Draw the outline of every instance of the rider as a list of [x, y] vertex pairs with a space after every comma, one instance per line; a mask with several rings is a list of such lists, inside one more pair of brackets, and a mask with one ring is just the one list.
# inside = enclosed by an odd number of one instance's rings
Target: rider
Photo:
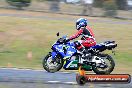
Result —
[[74, 42], [77, 49], [81, 52], [85, 54], [86, 52], [85, 48], [90, 48], [92, 46], [96, 45], [96, 43], [92, 29], [87, 25], [87, 20], [83, 18], [81, 18], [76, 21], [76, 25], [77, 33], [73, 34], [75, 35], [70, 36], [70, 38], [66, 40], [69, 41], [79, 37], [81, 34], [82, 36], [81, 40], [76, 41]]

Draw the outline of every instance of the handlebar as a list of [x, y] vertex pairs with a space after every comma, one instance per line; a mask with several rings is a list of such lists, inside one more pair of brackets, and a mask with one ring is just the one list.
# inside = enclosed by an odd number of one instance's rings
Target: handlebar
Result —
[[68, 43], [66, 42], [70, 41], [67, 37], [67, 35], [65, 35], [63, 36], [57, 40], [57, 42], [62, 43]]

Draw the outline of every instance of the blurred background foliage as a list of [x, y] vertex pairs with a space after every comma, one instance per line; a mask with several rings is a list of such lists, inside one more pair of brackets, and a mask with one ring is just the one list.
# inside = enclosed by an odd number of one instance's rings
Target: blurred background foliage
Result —
[[32, 0], [6, 0], [8, 4], [9, 3], [11, 5], [16, 7], [21, 10], [23, 8], [21, 7], [26, 7], [30, 5], [31, 1]]
[[112, 1], [107, 1], [103, 3], [103, 8], [105, 11], [104, 16], [106, 16], [113, 17], [117, 15], [117, 9], [118, 9], [116, 4], [115, 1], [116, 0], [110, 0]]
[[[111, 4], [111, 1], [116, 3], [113, 3], [114, 4], [117, 5], [117, 8], [121, 10], [125, 10], [127, 5], [127, 0], [94, 0], [94, 5], [95, 7], [103, 7], [103, 5], [105, 2], [107, 2]], [[20, 3], [31, 3], [31, 0], [6, 0], [7, 2], [10, 3], [11, 5], [15, 5], [11, 3], [21, 2]], [[36, 0], [36, 1], [41, 1], [42, 2], [42, 1], [57, 1], [58, 3], [59, 1], [63, 1], [66, 2], [67, 0]], [[34, 0], [32, 0], [33, 2]], [[72, 0], [73, 1], [73, 0]], [[16, 5], [15, 6], [16, 6]]]
[[[59, 13], [68, 14], [79, 15], [96, 16], [100, 16], [111, 17], [115, 17], [122, 18], [120, 17], [127, 18], [125, 17], [132, 19], [132, 0], [93, 0], [93, 2], [91, 6], [89, 4], [88, 7], [85, 7], [85, 5], [83, 1], [84, 0], [1, 0], [0, 2], [0, 6], [3, 5], [1, 2], [4, 1], [2, 2], [9, 3], [7, 4], [11, 6], [8, 8], [13, 7], [19, 10], [26, 10], [43, 11]], [[85, 10], [86, 10], [84, 14], [83, 11]]]

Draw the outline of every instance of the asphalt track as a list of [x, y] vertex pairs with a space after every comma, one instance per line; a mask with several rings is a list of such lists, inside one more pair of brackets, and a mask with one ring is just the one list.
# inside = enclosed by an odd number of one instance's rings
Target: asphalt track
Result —
[[43, 70], [39, 70], [23, 69], [7, 68], [0, 68], [0, 88], [132, 88], [132, 82], [128, 84], [95, 84], [87, 83], [86, 85], [82, 86], [78, 85], [76, 82], [76, 73], [72, 72], [73, 73], [67, 72], [63, 72], [49, 73]]

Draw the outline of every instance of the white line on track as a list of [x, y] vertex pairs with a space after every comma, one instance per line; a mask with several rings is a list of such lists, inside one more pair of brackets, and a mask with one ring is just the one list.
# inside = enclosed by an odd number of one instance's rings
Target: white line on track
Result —
[[62, 82], [65, 84], [78, 84], [75, 82]]
[[60, 81], [46, 81], [49, 83], [60, 83]]
[[60, 72], [63, 73], [68, 74], [72, 72]]
[[70, 84], [74, 85], [78, 83], [74, 82], [67, 82], [55, 81], [46, 81], [49, 83], [59, 83], [66, 84]]

